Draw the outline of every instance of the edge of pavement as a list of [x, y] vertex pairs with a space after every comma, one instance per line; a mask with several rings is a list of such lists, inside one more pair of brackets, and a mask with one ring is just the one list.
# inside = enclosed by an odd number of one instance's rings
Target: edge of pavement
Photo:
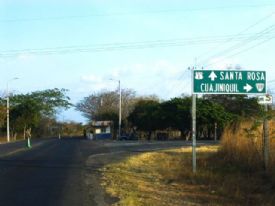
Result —
[[22, 152], [30, 151], [32, 148], [36, 148], [45, 144], [53, 141], [57, 139], [55, 138], [43, 138], [39, 139], [33, 139], [31, 145], [33, 145], [29, 149], [26, 145], [26, 140], [22, 140], [14, 142], [8, 143], [0, 144], [0, 158], [8, 157], [9, 156]]

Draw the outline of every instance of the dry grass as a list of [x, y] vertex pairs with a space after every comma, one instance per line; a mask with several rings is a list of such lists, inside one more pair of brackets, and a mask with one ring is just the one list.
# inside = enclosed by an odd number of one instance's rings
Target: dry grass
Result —
[[[11, 142], [16, 141], [23, 140], [23, 137], [21, 136], [17, 137], [16, 138], [16, 139], [12, 137], [11, 138], [10, 140]], [[2, 136], [1, 138], [0, 136], [0, 143], [6, 143], [7, 141], [7, 137], [6, 136]]]
[[[267, 174], [263, 171], [262, 162], [262, 141], [261, 126], [252, 133], [247, 136], [247, 128], [251, 128], [252, 123], [242, 123], [233, 133], [232, 128], [226, 130], [220, 147], [213, 146], [209, 147], [202, 147], [198, 149], [198, 170], [196, 174], [192, 174], [191, 161], [192, 153], [191, 148], [186, 148], [155, 152], [146, 153], [130, 157], [121, 162], [110, 165], [103, 169], [103, 185], [106, 189], [108, 193], [120, 199], [115, 205], [128, 206], [172, 206], [195, 205], [267, 205], [274, 205], [275, 199], [275, 182], [274, 157], [275, 141], [271, 137], [271, 163]], [[275, 124], [273, 121], [270, 125], [271, 134]]]
[[203, 147], [198, 149], [198, 171], [196, 175], [192, 174], [191, 161], [191, 148], [180, 149], [157, 152], [147, 153], [131, 157], [120, 163], [113, 164], [106, 167], [103, 171], [104, 175], [103, 184], [109, 194], [118, 198], [121, 200], [115, 205], [136, 206], [171, 206], [194, 205], [260, 205], [263, 203], [266, 205], [272, 205], [274, 199], [270, 184], [266, 184], [267, 180], [260, 175], [253, 176], [242, 171], [239, 167], [225, 164], [218, 156], [217, 147]]
[[0, 143], [5, 143], [6, 141], [6, 137], [0, 137]]
[[[255, 123], [251, 122], [244, 122], [237, 126], [239, 127], [234, 129], [231, 127], [226, 129], [223, 136], [221, 144], [222, 146], [221, 150], [223, 158], [227, 161], [236, 164], [242, 164], [248, 170], [254, 170], [261, 171], [263, 167], [263, 141], [262, 124], [252, 130], [251, 129]], [[268, 170], [272, 177], [275, 172], [275, 140], [274, 136], [275, 126], [275, 122], [269, 122], [270, 144], [270, 162]]]

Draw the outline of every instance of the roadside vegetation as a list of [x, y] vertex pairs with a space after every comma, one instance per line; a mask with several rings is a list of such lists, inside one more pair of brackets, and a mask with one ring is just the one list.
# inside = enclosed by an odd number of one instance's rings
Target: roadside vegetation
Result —
[[[122, 134], [134, 136], [140, 139], [164, 139], [172, 136], [178, 139], [191, 139], [191, 105], [192, 101], [190, 96], [183, 96], [164, 101], [155, 96], [137, 96], [133, 90], [125, 89], [122, 92]], [[238, 121], [244, 118], [256, 117], [261, 115], [262, 108], [257, 102], [257, 98], [250, 98], [245, 95], [205, 95], [197, 100], [197, 128], [198, 138], [205, 139], [214, 139], [215, 132], [219, 138], [228, 124]], [[118, 127], [118, 106], [119, 104], [118, 91], [113, 92], [107, 91], [101, 91], [87, 96], [76, 105], [76, 109], [91, 121], [113, 121], [116, 134]]]
[[[225, 132], [222, 142], [220, 146], [206, 146], [198, 148], [197, 164], [199, 169], [196, 174], [192, 174], [192, 152], [191, 148], [185, 148], [154, 152], [141, 154], [130, 157], [119, 163], [108, 165], [102, 170], [103, 174], [102, 185], [110, 195], [121, 199], [114, 205], [127, 206], [145, 206], [152, 205], [163, 206], [202, 205], [274, 205], [275, 199], [275, 142], [271, 137], [271, 156], [270, 165], [267, 172], [263, 168], [263, 161], [260, 144], [261, 135], [257, 141], [247, 136], [247, 128], [251, 128], [252, 122], [243, 124], [234, 130], [228, 127]], [[261, 133], [261, 129], [258, 127], [256, 133]], [[275, 124], [273, 121], [271, 128], [275, 128]]]
[[[77, 134], [81, 135], [83, 129], [81, 125], [76, 123], [70, 122], [68, 123], [58, 122], [56, 116], [61, 109], [65, 110], [71, 107], [70, 98], [66, 94], [67, 90], [63, 89], [59, 89], [55, 88], [41, 91], [37, 91], [25, 94], [10, 94], [10, 109], [9, 113], [10, 121], [10, 131], [11, 141], [25, 139], [27, 130], [31, 130], [32, 137], [49, 137], [58, 136], [58, 134], [66, 135], [71, 134]], [[6, 132], [7, 128], [6, 125], [7, 119], [6, 98], [4, 95], [0, 100], [0, 142], [6, 142]]]
[[[274, 113], [271, 109], [266, 113], [255, 98], [249, 98], [243, 95], [206, 95], [198, 100], [197, 120], [198, 130], [198, 138], [205, 137], [213, 138], [214, 122], [219, 124], [218, 135], [222, 142], [219, 146], [198, 148], [198, 170], [196, 174], [192, 174], [191, 148], [187, 148], [147, 153], [130, 157], [119, 163], [106, 166], [103, 170], [103, 178], [102, 183], [109, 194], [120, 199], [115, 205], [135, 206], [160, 205], [172, 206], [183, 205], [274, 205], [275, 199], [275, 132]], [[152, 100], [139, 100], [127, 120], [139, 130], [147, 133], [149, 140], [152, 133], [160, 129], [172, 128], [180, 130], [185, 137], [191, 129], [191, 119], [190, 115], [191, 103], [190, 97], [182, 97], [163, 102]], [[263, 147], [263, 121], [266, 117], [270, 122], [270, 159], [268, 168], [264, 168]]]

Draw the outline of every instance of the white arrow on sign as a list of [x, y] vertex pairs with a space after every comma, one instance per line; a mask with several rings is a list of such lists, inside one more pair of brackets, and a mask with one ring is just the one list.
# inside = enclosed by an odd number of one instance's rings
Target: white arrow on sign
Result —
[[247, 93], [248, 92], [252, 90], [254, 88], [252, 86], [247, 83], [245, 87], [244, 85], [244, 91], [245, 89]]
[[211, 81], [216, 81], [214, 80], [218, 77], [217, 76], [213, 70], [209, 76], [210, 80], [211, 78]]

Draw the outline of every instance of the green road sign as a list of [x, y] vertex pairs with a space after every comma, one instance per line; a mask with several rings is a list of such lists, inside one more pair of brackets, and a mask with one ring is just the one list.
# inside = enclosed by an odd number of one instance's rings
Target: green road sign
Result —
[[252, 71], [230, 70], [194, 70], [193, 80], [194, 84], [193, 92], [199, 94], [199, 93], [206, 94], [265, 94], [267, 89], [266, 88], [266, 71]]

